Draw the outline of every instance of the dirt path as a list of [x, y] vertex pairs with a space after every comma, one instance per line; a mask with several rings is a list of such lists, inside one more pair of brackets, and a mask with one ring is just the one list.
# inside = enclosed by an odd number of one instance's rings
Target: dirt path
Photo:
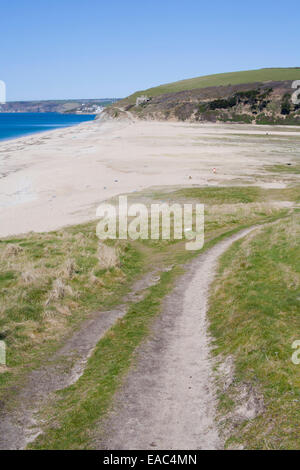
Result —
[[38, 417], [38, 413], [46, 403], [55, 398], [54, 392], [65, 388], [76, 382], [83, 373], [88, 359], [99, 341], [118, 319], [126, 314], [129, 304], [141, 300], [145, 294], [144, 290], [160, 281], [158, 269], [146, 274], [133, 285], [129, 294], [123, 300], [124, 304], [120, 305], [115, 309], [104, 312], [96, 312], [88, 319], [82, 323], [80, 327], [65, 343], [42, 367], [30, 373], [24, 386], [17, 394], [14, 404], [9, 404], [9, 409], [5, 406], [0, 412], [0, 450], [8, 449], [13, 450], [25, 448], [27, 444], [35, 440], [41, 432]]
[[221, 449], [223, 444], [219, 436], [215, 418], [216, 403], [215, 390], [212, 370], [213, 366], [210, 356], [210, 339], [207, 332], [207, 323], [206, 316], [209, 287], [215, 275], [218, 257], [234, 242], [254, 229], [249, 228], [221, 242], [193, 261], [189, 266], [187, 273], [180, 278], [174, 290], [165, 298], [162, 315], [155, 323], [151, 336], [147, 342], [138, 349], [136, 356], [136, 365], [127, 378], [123, 388], [116, 397], [114, 408], [103, 425], [99, 426], [94, 446], [98, 449], [135, 449]]

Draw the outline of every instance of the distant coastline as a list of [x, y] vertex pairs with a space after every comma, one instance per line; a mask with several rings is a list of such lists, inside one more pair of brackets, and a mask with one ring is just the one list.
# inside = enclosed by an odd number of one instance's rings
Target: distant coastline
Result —
[[0, 105], [0, 113], [48, 113], [71, 114], [97, 114], [107, 106], [112, 104], [120, 98], [102, 98], [100, 99], [83, 99], [61, 100], [51, 100], [29, 101], [10, 101]]

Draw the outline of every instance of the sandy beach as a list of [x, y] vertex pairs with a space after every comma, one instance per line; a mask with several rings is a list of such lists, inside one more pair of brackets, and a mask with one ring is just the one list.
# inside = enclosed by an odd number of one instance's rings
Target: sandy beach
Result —
[[299, 155], [300, 128], [290, 127], [274, 127], [243, 125], [228, 125], [180, 123], [175, 122], [115, 121], [102, 122], [98, 120], [73, 127], [41, 133], [0, 143], [0, 237], [31, 231], [47, 231], [68, 225], [83, 222], [94, 218], [99, 203], [116, 195], [140, 190], [151, 187], [185, 185], [255, 184], [268, 187], [284, 187], [286, 183], [283, 176], [269, 173], [265, 169], [266, 165], [292, 163]]

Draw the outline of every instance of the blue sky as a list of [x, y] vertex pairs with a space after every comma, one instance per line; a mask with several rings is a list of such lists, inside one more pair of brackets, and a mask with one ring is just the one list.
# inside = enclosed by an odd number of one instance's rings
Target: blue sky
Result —
[[300, 66], [300, 2], [259, 1], [243, 2], [239, 1], [161, 0], [122, 0], [0, 0], [1, 25], [0, 32], [1, 44], [0, 79], [5, 81], [7, 86], [7, 100], [57, 99], [80, 98], [121, 97], [137, 90], [177, 80], [207, 74], [276, 66]]

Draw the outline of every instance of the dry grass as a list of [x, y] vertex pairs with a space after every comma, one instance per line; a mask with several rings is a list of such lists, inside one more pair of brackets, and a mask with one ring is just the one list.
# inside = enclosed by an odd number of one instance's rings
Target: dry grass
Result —
[[78, 271], [78, 267], [76, 266], [76, 262], [72, 259], [67, 259], [62, 271], [62, 276], [67, 279], [72, 279], [77, 271]]
[[64, 283], [61, 279], [57, 279], [53, 282], [53, 286], [49, 296], [45, 303], [47, 307], [51, 302], [63, 299], [66, 295], [71, 296], [73, 296], [73, 291], [71, 287], [65, 284]]
[[17, 244], [9, 243], [5, 248], [2, 253], [2, 259], [13, 257], [18, 255], [23, 252], [23, 248]]
[[32, 264], [28, 264], [20, 274], [21, 279], [24, 283], [25, 284], [32, 284], [36, 283], [41, 275], [41, 273], [36, 270]]
[[119, 256], [117, 250], [117, 248], [113, 246], [109, 246], [102, 242], [100, 242], [98, 247], [98, 251], [97, 256], [98, 254], [99, 265], [100, 269], [108, 269], [116, 267], [120, 265], [120, 261]]

